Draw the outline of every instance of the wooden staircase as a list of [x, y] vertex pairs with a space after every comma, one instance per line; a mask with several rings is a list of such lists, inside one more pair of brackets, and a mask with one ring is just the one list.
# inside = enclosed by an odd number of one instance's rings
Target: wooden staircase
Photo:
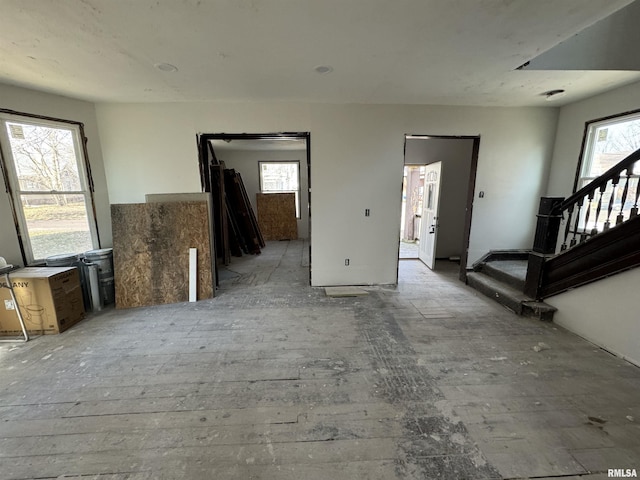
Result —
[[523, 251], [492, 251], [474, 264], [472, 272], [467, 273], [467, 283], [474, 288], [519, 315], [537, 318], [546, 321], [552, 321], [555, 308], [543, 302], [538, 301], [523, 293], [525, 285], [529, 252]]
[[531, 315], [544, 320], [552, 320], [555, 309], [544, 303], [543, 299], [624, 271], [640, 266], [640, 171], [640, 148], [566, 199], [561, 197], [541, 197], [532, 251], [493, 251], [474, 264], [473, 271], [466, 275], [467, 283], [521, 315]]

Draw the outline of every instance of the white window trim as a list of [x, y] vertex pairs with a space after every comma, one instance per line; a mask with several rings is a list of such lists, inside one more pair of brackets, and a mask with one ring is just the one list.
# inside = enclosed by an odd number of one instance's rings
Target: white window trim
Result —
[[94, 203], [92, 185], [88, 173], [89, 164], [83, 144], [84, 134], [81, 123], [36, 116], [0, 111], [0, 143], [2, 158], [2, 166], [6, 173], [4, 181], [9, 183], [8, 187], [10, 191], [12, 206], [17, 223], [18, 233], [22, 243], [22, 253], [27, 264], [40, 263], [43, 259], [34, 257], [26, 220], [22, 206], [21, 195], [45, 195], [55, 193], [51, 191], [37, 191], [31, 190], [25, 191], [21, 190], [15, 166], [11, 145], [6, 126], [6, 122], [17, 122], [37, 126], [68, 129], [73, 132], [74, 149], [77, 155], [79, 180], [84, 189], [79, 191], [64, 191], [65, 194], [84, 196], [91, 240], [94, 248], [100, 248], [99, 236], [94, 211]]
[[[605, 119], [587, 122], [586, 127], [584, 146], [584, 150], [580, 158], [580, 163], [578, 171], [577, 181], [573, 192], [577, 191], [585, 185], [597, 177], [586, 174], [591, 168], [591, 164], [596, 143], [594, 139], [597, 129], [603, 127], [614, 125], [632, 120], [640, 120], [640, 112], [634, 112], [605, 118]], [[639, 178], [640, 172], [635, 172], [631, 178]]]

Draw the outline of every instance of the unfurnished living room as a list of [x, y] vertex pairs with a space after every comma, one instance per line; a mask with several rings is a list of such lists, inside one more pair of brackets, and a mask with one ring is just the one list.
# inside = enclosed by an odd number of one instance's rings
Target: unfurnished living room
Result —
[[635, 478], [640, 470], [640, 323], [636, 298], [640, 275], [640, 41], [638, 0], [0, 0], [0, 479], [285, 479], [573, 479]]

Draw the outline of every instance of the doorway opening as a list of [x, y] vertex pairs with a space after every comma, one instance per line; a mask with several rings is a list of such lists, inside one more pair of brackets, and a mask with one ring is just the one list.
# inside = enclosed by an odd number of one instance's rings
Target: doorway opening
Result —
[[[251, 263], [264, 264], [269, 256], [269, 244], [274, 245], [278, 242], [268, 236], [274, 232], [263, 232], [266, 245], [263, 250], [258, 248], [253, 254], [244, 254], [237, 248], [233, 250], [235, 226], [233, 216], [228, 213], [233, 207], [225, 195], [225, 180], [220, 181], [221, 175], [228, 181], [230, 173], [242, 184], [243, 194], [250, 207], [249, 215], [255, 215], [257, 224], [261, 224], [259, 203], [263, 205], [276, 205], [276, 213], [279, 217], [283, 209], [277, 207], [290, 196], [292, 200], [292, 218], [284, 218], [286, 238], [298, 251], [302, 250], [302, 265], [307, 271], [303, 283], [311, 284], [311, 266], [310, 221], [311, 211], [310, 182], [310, 132], [296, 132], [294, 133], [234, 134], [223, 133], [198, 135], [199, 158], [202, 189], [212, 194], [211, 213], [215, 226], [214, 243], [217, 279], [224, 281], [241, 270], [249, 271]], [[271, 248], [273, 252], [282, 250], [283, 241], [279, 246]], [[267, 212], [273, 215], [273, 207]], [[270, 216], [269, 228], [273, 223]], [[256, 279], [249, 279], [254, 285]]]
[[424, 178], [426, 165], [405, 165], [403, 177], [401, 217], [400, 226], [400, 238], [399, 259], [418, 259], [423, 196], [424, 192]]
[[407, 134], [405, 140], [402, 198], [398, 260], [419, 260], [433, 270], [438, 270], [438, 265], [450, 267], [450, 262], [458, 266], [460, 280], [465, 280], [471, 221], [480, 138], [476, 136], [440, 136]]

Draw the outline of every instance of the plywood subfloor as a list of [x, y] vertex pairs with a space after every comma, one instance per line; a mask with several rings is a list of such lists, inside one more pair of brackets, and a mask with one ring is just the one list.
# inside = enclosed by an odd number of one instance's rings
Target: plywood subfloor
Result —
[[[308, 245], [301, 242], [271, 242], [260, 255], [238, 259], [215, 300], [100, 312], [58, 336], [40, 337], [26, 344], [0, 345], [0, 479], [55, 478], [129, 479], [336, 480], [552, 478], [605, 479], [609, 468], [634, 468], [640, 464], [640, 370], [557, 327], [514, 315], [457, 280], [457, 265], [445, 265], [434, 273], [418, 262], [401, 261], [399, 287], [369, 288], [369, 296], [353, 298], [327, 298], [322, 288], [308, 287]], [[550, 348], [537, 353], [531, 348], [542, 341]]]

